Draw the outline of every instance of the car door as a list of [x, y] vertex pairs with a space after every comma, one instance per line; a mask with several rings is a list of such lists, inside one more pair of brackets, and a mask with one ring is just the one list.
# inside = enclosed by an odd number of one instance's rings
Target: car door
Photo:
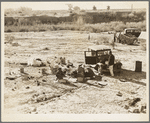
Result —
[[84, 52], [85, 56], [85, 63], [88, 64], [96, 64], [97, 62], [97, 52], [95, 51], [86, 51]]

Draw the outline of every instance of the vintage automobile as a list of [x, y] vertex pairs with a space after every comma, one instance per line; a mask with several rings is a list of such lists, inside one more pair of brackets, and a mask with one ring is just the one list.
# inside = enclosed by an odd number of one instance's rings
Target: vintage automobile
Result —
[[129, 28], [125, 29], [122, 33], [121, 32], [117, 38], [119, 43], [131, 45], [138, 42], [138, 38], [141, 33], [141, 30], [137, 28]]
[[[103, 64], [102, 71], [103, 72], [109, 72], [108, 66], [105, 64], [106, 60], [107, 62], [109, 57], [108, 52], [111, 51], [110, 47], [105, 45], [94, 45], [96, 46], [92, 46], [88, 48], [88, 51], [84, 51], [85, 59], [85, 64], [91, 65], [92, 66], [98, 64], [96, 63], [101, 63]], [[122, 63], [116, 60], [114, 66], [114, 72], [121, 72], [121, 69]]]
[[141, 35], [141, 30], [137, 28], [128, 28], [124, 30], [124, 35], [128, 36], [132, 35], [131, 36], [139, 37], [140, 33]]

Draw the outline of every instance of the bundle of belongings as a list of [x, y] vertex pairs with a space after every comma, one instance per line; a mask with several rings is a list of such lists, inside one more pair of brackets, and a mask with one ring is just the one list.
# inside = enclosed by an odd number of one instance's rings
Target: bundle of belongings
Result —
[[119, 62], [115, 62], [114, 67], [113, 65], [114, 70], [117, 69], [121, 69], [122, 63], [118, 61]]
[[64, 58], [60, 57], [60, 58], [55, 57], [52, 61], [51, 59], [50, 67], [53, 74], [56, 75], [56, 80], [60, 80], [66, 78], [64, 77], [68, 77], [68, 76], [73, 78], [77, 78], [77, 81], [84, 81], [86, 77], [87, 78], [88, 77], [90, 79], [101, 79], [101, 77], [98, 78], [99, 74], [98, 75], [98, 71], [91, 67], [87, 66], [86, 66], [82, 64], [79, 65], [77, 69], [73, 64], [73, 63], [68, 60], [67, 59], [67, 63], [65, 57]]
[[[105, 61], [105, 63], [101, 63], [101, 62], [98, 63], [94, 66], [92, 67], [100, 73], [98, 74], [103, 74], [103, 72], [109, 72], [109, 70], [108, 61]], [[118, 61], [114, 61], [116, 62], [114, 63], [113, 67], [114, 73], [116, 71], [120, 71], [121, 69], [122, 63]]]
[[45, 62], [39, 58], [30, 58], [28, 61], [27, 65], [29, 66], [38, 67], [46, 66], [46, 62]]
[[[94, 67], [94, 69], [98, 71], [100, 73], [98, 74], [103, 74], [103, 72], [109, 72], [109, 67], [108, 62], [109, 56], [108, 51], [105, 51], [103, 55], [102, 53], [99, 58], [98, 56], [98, 61], [99, 61]], [[120, 71], [121, 69], [122, 63], [116, 60], [115, 59], [113, 67], [114, 73], [116, 71]]]
[[99, 74], [97, 70], [96, 70], [90, 66], [86, 66], [81, 64], [82, 65], [79, 65], [77, 73], [77, 79], [78, 81], [82, 81], [82, 82], [86, 80], [84, 79], [88, 80], [86, 79], [92, 79], [101, 80], [102, 78]]
[[[64, 79], [64, 77], [68, 77], [77, 78], [77, 81], [82, 82], [83, 82], [88, 79], [93, 79], [100, 80], [102, 79], [101, 74], [106, 70], [110, 71], [108, 69], [109, 66], [108, 65], [107, 57], [104, 57], [104, 58], [100, 60], [100, 62], [95, 65], [88, 65], [80, 64], [77, 69], [73, 64], [73, 63], [68, 60], [67, 59], [67, 63], [65, 57], [62, 57], [58, 58], [56, 57], [51, 61], [50, 66], [51, 70], [54, 75], [56, 75], [56, 80]], [[114, 67], [114, 69], [121, 69], [122, 63], [118, 62], [115, 62]]]

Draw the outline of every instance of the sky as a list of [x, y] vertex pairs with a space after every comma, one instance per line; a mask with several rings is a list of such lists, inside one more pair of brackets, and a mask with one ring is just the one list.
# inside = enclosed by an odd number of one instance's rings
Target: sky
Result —
[[94, 2], [90, 1], [92, 2], [87, 1], [86, 3], [86, 1], [78, 2], [67, 2], [69, 1], [65, 2], [42, 2], [38, 1], [40, 2], [2, 2], [1, 4], [4, 9], [12, 8], [15, 9], [22, 7], [25, 7], [32, 8], [32, 10], [68, 10], [68, 5], [66, 4], [71, 4], [74, 6], [72, 7], [79, 6], [81, 10], [82, 9], [92, 9], [94, 5], [95, 5], [97, 9], [106, 9], [108, 5], [112, 9], [131, 9], [132, 4], [133, 6], [133, 8], [147, 8], [148, 6], [148, 2], [144, 1], [145, 2], [140, 1], [138, 2], [134, 1], [130, 2], [129, 1], [125, 2], [126, 1], [120, 2], [112, 2], [106, 1], [108, 2], [98, 1]]

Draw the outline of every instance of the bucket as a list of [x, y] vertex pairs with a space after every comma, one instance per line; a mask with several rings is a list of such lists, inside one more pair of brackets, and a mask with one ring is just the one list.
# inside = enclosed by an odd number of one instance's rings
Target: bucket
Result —
[[136, 72], [141, 72], [142, 70], [142, 62], [140, 61], [136, 61], [135, 73]]

